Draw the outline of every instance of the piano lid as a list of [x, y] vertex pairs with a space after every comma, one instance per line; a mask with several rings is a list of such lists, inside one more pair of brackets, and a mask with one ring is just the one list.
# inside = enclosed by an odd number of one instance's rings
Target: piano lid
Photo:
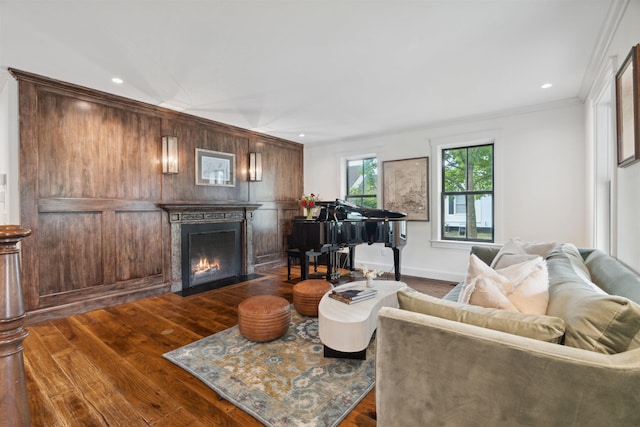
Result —
[[337, 221], [349, 219], [360, 220], [370, 219], [375, 220], [401, 219], [407, 217], [406, 213], [397, 212], [388, 210], [364, 208], [340, 199], [333, 201], [320, 201], [315, 203], [321, 207], [321, 211], [317, 219], [319, 221]]

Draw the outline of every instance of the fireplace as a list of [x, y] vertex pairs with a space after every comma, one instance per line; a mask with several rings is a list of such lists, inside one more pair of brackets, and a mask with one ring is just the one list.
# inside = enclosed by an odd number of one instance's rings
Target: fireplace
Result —
[[181, 264], [183, 289], [241, 276], [242, 272], [242, 244], [241, 223], [237, 222], [229, 223], [187, 224], [181, 225]]
[[211, 289], [228, 285], [238, 282], [233, 278], [249, 278], [254, 272], [252, 234], [252, 223], [253, 213], [261, 204], [233, 201], [222, 202], [180, 202], [159, 204], [168, 213], [171, 226], [171, 290], [185, 296], [196, 288], [208, 287]]

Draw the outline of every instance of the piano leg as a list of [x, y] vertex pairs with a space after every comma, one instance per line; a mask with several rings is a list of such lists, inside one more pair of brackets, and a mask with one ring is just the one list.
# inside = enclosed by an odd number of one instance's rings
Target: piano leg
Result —
[[396, 248], [390, 248], [393, 250], [394, 260], [394, 267], [395, 279], [396, 281], [400, 281], [401, 276], [400, 265], [400, 249]]
[[309, 265], [308, 261], [309, 257], [307, 252], [305, 251], [301, 253], [300, 259], [301, 277], [301, 281], [303, 280], [307, 280], [309, 277], [308, 271]]
[[338, 249], [333, 252], [333, 266], [332, 277], [336, 280], [340, 278], [340, 269], [339, 271], [341, 264], [341, 253]]
[[329, 281], [336, 280], [340, 277], [339, 268], [340, 265], [339, 260], [339, 254], [338, 247], [333, 247], [328, 250], [327, 256], [327, 272], [326, 279]]
[[333, 254], [335, 253], [331, 250], [329, 250], [327, 254], [327, 264], [326, 279], [327, 281], [331, 281], [333, 277], [333, 263], [334, 259]]
[[340, 264], [340, 253], [339, 251], [340, 247], [336, 246], [328, 249], [327, 253], [327, 267], [326, 280], [331, 281], [336, 280], [340, 278], [340, 270], [339, 272]]
[[349, 248], [349, 267], [350, 271], [354, 271], [355, 269], [354, 263], [355, 259], [355, 245], [350, 245]]

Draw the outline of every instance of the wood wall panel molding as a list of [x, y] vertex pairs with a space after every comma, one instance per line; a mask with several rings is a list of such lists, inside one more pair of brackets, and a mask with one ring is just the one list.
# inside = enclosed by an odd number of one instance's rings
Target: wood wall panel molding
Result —
[[66, 96], [71, 96], [76, 99], [82, 101], [94, 102], [106, 106], [112, 106], [124, 109], [133, 112], [155, 116], [162, 114], [169, 116], [173, 115], [177, 116], [180, 114], [171, 110], [158, 107], [145, 103], [117, 96], [109, 93], [96, 90], [50, 78], [12, 68], [9, 68], [9, 72], [19, 81], [37, 87], [39, 91]]
[[98, 286], [105, 283], [104, 272], [105, 268], [103, 254], [103, 218], [101, 212], [69, 213], [51, 213], [40, 215], [37, 240], [37, 252], [39, 256], [39, 268], [38, 272], [39, 296], [61, 293], [66, 293], [89, 287]]
[[[101, 210], [102, 226], [101, 239], [102, 259], [102, 277], [103, 281], [98, 287], [116, 283], [116, 270], [117, 264], [116, 260], [117, 252], [117, 243], [114, 237], [116, 226], [116, 212], [112, 210]], [[42, 300], [41, 306], [46, 306], [46, 301]]]
[[[257, 242], [258, 252], [248, 251], [250, 266], [258, 259], [265, 260], [265, 264], [285, 263], [282, 231], [287, 229], [287, 206], [294, 205], [302, 192], [303, 146], [293, 142], [36, 75], [12, 69], [12, 73], [19, 81], [21, 221], [33, 231], [33, 237], [23, 243], [23, 260], [25, 305], [28, 313], [34, 313], [33, 320], [90, 309], [169, 290], [172, 279], [171, 230], [170, 217], [158, 205], [186, 200], [190, 203], [252, 204], [269, 203], [274, 209], [261, 208], [249, 215], [257, 217], [263, 232], [244, 236]], [[195, 186], [195, 151], [196, 147], [236, 155], [236, 187]], [[162, 175], [160, 165], [161, 138], [164, 134], [178, 137], [180, 173], [173, 175]], [[264, 153], [266, 179], [256, 183], [247, 181], [248, 153], [253, 151]]]
[[[19, 156], [20, 161], [19, 176], [20, 208], [22, 224], [31, 229], [34, 235], [38, 235], [37, 179], [38, 169], [37, 155], [38, 151], [37, 144], [39, 130], [37, 126], [37, 91], [34, 85], [24, 82], [19, 82], [19, 110], [20, 124], [19, 133], [20, 137]], [[25, 309], [29, 310], [38, 306], [39, 298], [39, 267], [37, 246], [38, 242], [34, 237], [22, 242], [22, 277]]]
[[128, 280], [154, 276], [162, 274], [162, 238], [161, 229], [162, 213], [158, 212], [120, 212], [115, 214], [115, 240], [116, 244], [115, 259], [116, 282], [123, 282]]
[[101, 286], [100, 289], [93, 288], [85, 288], [77, 291], [70, 295], [60, 293], [41, 296], [41, 305], [42, 309], [49, 308], [49, 309], [90, 300], [102, 299], [106, 301], [110, 297], [116, 298], [120, 296], [145, 292], [148, 288], [153, 287], [164, 286], [168, 290], [162, 275], [155, 275]]
[[270, 203], [265, 203], [260, 210], [256, 212], [254, 219], [254, 247], [257, 250], [256, 255], [255, 267], [256, 271], [263, 270], [286, 264], [286, 252], [288, 248], [287, 237], [292, 233], [292, 224], [293, 218], [301, 213], [300, 208], [297, 202], [272, 202]]
[[[259, 202], [272, 201], [284, 202], [297, 200], [303, 194], [303, 151], [299, 150], [297, 146], [277, 146], [267, 144], [266, 139], [255, 139], [255, 144], [251, 150], [262, 153], [263, 177], [261, 182], [252, 183], [252, 194], [255, 195], [255, 200]], [[300, 177], [298, 180], [294, 177]]]
[[[20, 82], [31, 83], [44, 90], [63, 95], [72, 94], [74, 98], [90, 101], [110, 106], [116, 106], [134, 112], [164, 118], [174, 123], [194, 127], [204, 126], [215, 127], [221, 131], [260, 139], [271, 144], [286, 146], [297, 145], [302, 152], [302, 144], [253, 131], [209, 119], [203, 118], [142, 102], [118, 96], [108, 93], [24, 71], [9, 67], [8, 71]], [[166, 129], [163, 125], [162, 129]]]
[[168, 283], [152, 283], [151, 280], [147, 280], [142, 287], [138, 288], [129, 287], [126, 289], [112, 292], [94, 293], [74, 302], [67, 302], [28, 311], [26, 315], [26, 325], [31, 325], [75, 314], [112, 306], [164, 294], [170, 292], [170, 287]]
[[38, 199], [38, 213], [57, 212], [89, 212], [93, 211], [97, 212], [102, 211], [162, 211], [155, 200], [134, 200], [90, 198], [53, 198], [49, 199]]
[[112, 106], [103, 106], [93, 102], [81, 101], [69, 96], [38, 91], [38, 194], [40, 198], [62, 197], [71, 198], [159, 199], [161, 194], [160, 147], [160, 120]]
[[259, 258], [271, 254], [278, 253], [281, 249], [279, 242], [280, 240], [277, 227], [273, 228], [273, 223], [278, 224], [278, 209], [261, 209], [255, 213], [253, 221], [254, 242], [253, 246], [255, 256]]

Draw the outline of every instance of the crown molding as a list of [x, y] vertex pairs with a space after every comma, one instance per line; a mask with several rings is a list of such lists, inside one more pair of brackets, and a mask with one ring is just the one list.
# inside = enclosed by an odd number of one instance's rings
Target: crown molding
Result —
[[612, 0], [603, 25], [600, 31], [597, 42], [594, 48], [582, 81], [578, 97], [578, 99], [585, 100], [591, 90], [593, 85], [596, 81], [597, 76], [601, 75], [608, 62], [607, 54], [613, 38], [617, 30], [621, 20], [631, 0]]
[[574, 105], [584, 105], [584, 102], [576, 97], [543, 103], [526, 106], [522, 106], [473, 115], [463, 116], [437, 121], [427, 122], [417, 125], [398, 128], [393, 128], [379, 132], [365, 133], [337, 139], [317, 141], [305, 144], [306, 147], [327, 144], [355, 142], [363, 139], [381, 137], [405, 133], [414, 132], [427, 131], [431, 129], [476, 122], [491, 120], [543, 111], [556, 109]]

